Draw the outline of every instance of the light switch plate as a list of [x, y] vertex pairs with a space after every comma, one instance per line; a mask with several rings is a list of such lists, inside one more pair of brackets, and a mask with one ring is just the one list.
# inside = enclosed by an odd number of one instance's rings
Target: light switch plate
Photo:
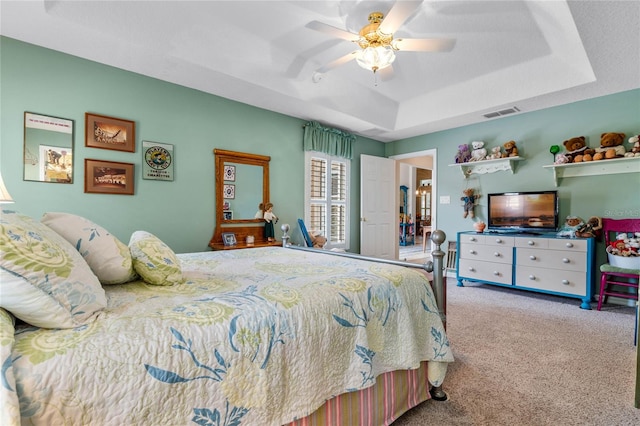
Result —
[[450, 196], [440, 196], [440, 204], [450, 204]]

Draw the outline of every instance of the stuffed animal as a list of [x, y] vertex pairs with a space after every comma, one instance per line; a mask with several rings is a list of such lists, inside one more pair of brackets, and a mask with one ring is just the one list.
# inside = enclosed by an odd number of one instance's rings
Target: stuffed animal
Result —
[[496, 146], [491, 149], [491, 155], [490, 153], [487, 157], [487, 159], [498, 159], [502, 158], [501, 146]]
[[624, 143], [625, 133], [618, 133], [610, 132], [601, 134], [601, 143], [599, 148], [596, 148], [593, 160], [611, 159], [624, 156], [626, 152], [626, 149], [623, 144]]
[[571, 157], [563, 153], [559, 153], [555, 158], [554, 164], [563, 164], [570, 163], [571, 161]]
[[580, 218], [576, 216], [567, 216], [564, 224], [561, 228], [557, 233], [557, 237], [568, 237], [572, 238], [576, 237], [576, 231], [584, 225], [584, 221]]
[[474, 141], [470, 144], [472, 144], [473, 151], [471, 153], [471, 161], [480, 161], [485, 159], [487, 155], [487, 151], [484, 147], [485, 142], [481, 141]]
[[640, 157], [640, 135], [636, 135], [629, 138], [628, 142], [633, 145], [631, 149], [628, 152], [624, 153], [625, 157]]
[[602, 221], [600, 217], [592, 216], [589, 220], [577, 229], [575, 233], [576, 237], [583, 238], [596, 237], [599, 235], [599, 231], [602, 229]]
[[563, 144], [566, 151], [565, 155], [570, 159], [569, 163], [574, 163], [586, 161], [592, 161], [595, 150], [587, 147], [586, 143], [586, 139], [583, 135], [578, 137], [574, 137], [564, 141]]
[[465, 218], [468, 216], [473, 219], [475, 215], [474, 212], [474, 208], [480, 195], [474, 193], [474, 189], [468, 188], [463, 191], [464, 196], [460, 198], [463, 203], [464, 212], [462, 217]]
[[320, 234], [320, 232], [316, 231], [311, 231], [310, 235], [313, 246], [313, 248], [318, 248], [323, 249], [327, 241], [326, 237]]
[[458, 151], [455, 157], [455, 163], [465, 163], [470, 161], [471, 157], [471, 153], [469, 150], [469, 146], [465, 144], [458, 146]]
[[504, 157], [517, 157], [518, 155], [518, 149], [517, 149], [515, 141], [511, 140], [503, 144], [505, 151]]

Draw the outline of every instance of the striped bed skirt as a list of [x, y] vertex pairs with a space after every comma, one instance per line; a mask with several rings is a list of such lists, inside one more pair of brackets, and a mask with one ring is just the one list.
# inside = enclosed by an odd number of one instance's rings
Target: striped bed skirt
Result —
[[327, 401], [317, 410], [310, 415], [287, 424], [286, 426], [353, 426], [357, 425], [370, 426], [389, 425], [405, 412], [430, 398], [427, 371], [427, 362], [423, 361], [418, 369], [412, 370], [399, 370], [386, 373], [378, 376], [374, 385], [365, 389], [339, 395]]

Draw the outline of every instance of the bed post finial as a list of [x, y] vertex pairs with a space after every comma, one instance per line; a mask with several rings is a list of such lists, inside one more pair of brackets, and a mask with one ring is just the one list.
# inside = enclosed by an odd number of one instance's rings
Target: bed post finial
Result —
[[290, 229], [290, 225], [285, 223], [281, 225], [281, 229], [283, 232], [282, 241], [283, 247], [286, 247], [288, 245], [290, 236], [289, 237], [288, 232]]

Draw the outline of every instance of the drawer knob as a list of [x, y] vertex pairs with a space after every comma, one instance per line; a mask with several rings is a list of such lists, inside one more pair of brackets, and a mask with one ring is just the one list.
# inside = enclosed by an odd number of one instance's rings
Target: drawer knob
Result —
[[501, 257], [501, 254], [498, 252], [494, 252], [494, 256], [497, 257]]
[[535, 260], [538, 258], [534, 255], [531, 255], [530, 258], [530, 260]]
[[570, 260], [568, 258], [564, 258], [563, 257], [562, 262], [566, 264], [570, 263]]
[[474, 255], [478, 253], [474, 250], [470, 250], [470, 254]]
[[562, 284], [567, 285], [569, 285], [569, 280], [563, 279], [562, 282]]
[[575, 246], [570, 242], [567, 242], [566, 245], [567, 248], [571, 248]]
[[474, 242], [477, 240], [473, 237], [470, 237], [469, 241]]
[[535, 242], [530, 240], [526, 243], [530, 246], [534, 246], [535, 244]]
[[500, 272], [496, 271], [494, 271], [493, 274], [495, 276], [500, 276]]
[[470, 272], [475, 272], [475, 268], [471, 267], [468, 268]]
[[500, 238], [498, 238], [494, 241], [499, 244], [503, 242]]
[[536, 276], [532, 275], [529, 275], [529, 279], [532, 280], [536, 280]]

